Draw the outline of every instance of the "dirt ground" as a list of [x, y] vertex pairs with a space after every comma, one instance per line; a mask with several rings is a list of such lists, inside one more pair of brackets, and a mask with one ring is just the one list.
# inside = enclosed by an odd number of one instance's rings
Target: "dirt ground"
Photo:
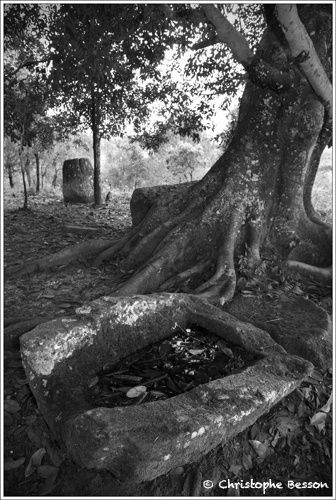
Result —
[[[260, 486], [250, 486], [252, 481], [273, 481], [265, 491], [265, 496], [332, 496], [332, 424], [331, 411], [317, 415], [331, 394], [332, 374], [329, 369], [323, 374], [315, 370], [312, 377], [260, 419], [249, 429], [227, 444], [212, 451], [198, 463], [190, 464], [152, 482], [139, 485], [121, 484], [107, 472], [98, 473], [81, 469], [70, 461], [52, 438], [39, 412], [22, 367], [19, 350], [12, 347], [4, 351], [4, 492], [6, 496], [123, 496], [127, 495], [152, 496], [262, 496]], [[29, 198], [29, 211], [18, 209], [23, 202], [16, 197], [6, 197], [4, 209], [4, 238], [5, 268], [47, 255], [88, 238], [118, 239], [131, 225], [129, 213], [129, 197], [123, 194], [114, 197], [109, 204], [98, 209], [82, 205], [64, 206], [59, 196], [47, 194]], [[72, 314], [78, 305], [110, 293], [122, 274], [118, 262], [105, 264], [96, 269], [85, 261], [47, 273], [39, 273], [32, 276], [6, 279], [4, 286], [4, 312], [6, 324], [41, 317], [48, 319]], [[98, 232], [88, 235], [68, 230], [66, 225], [96, 226]], [[331, 299], [327, 296], [319, 297], [317, 288], [312, 298], [323, 303], [330, 313]], [[228, 480], [239, 484], [228, 488]]]

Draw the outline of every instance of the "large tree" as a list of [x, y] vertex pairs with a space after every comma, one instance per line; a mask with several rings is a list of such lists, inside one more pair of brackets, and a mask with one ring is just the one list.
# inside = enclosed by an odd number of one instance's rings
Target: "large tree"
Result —
[[254, 54], [246, 40], [232, 25], [219, 9], [213, 5], [205, 5], [198, 11], [209, 30], [208, 41], [201, 44], [224, 43], [229, 46], [236, 60], [244, 66], [248, 79], [241, 102], [237, 126], [228, 148], [203, 179], [185, 191], [159, 198], [139, 225], [124, 239], [103, 252], [96, 262], [122, 252], [129, 269], [137, 269], [128, 281], [121, 286], [117, 293], [127, 295], [168, 289], [181, 280], [193, 277], [197, 286], [194, 292], [206, 297], [215, 297], [222, 303], [232, 298], [236, 285], [235, 254], [246, 248], [249, 269], [255, 268], [266, 253], [285, 259], [295, 267], [324, 266], [326, 275], [331, 262], [331, 228], [319, 220], [311, 204], [312, 183], [322, 151], [331, 138], [331, 94], [332, 14], [330, 5], [315, 4], [285, 5], [280, 4], [264, 6], [266, 27], [257, 50]]
[[[331, 137], [332, 10], [330, 5], [316, 4], [265, 4], [264, 9], [264, 29], [256, 50], [233, 25], [234, 13], [228, 16], [224, 6], [210, 4], [166, 7], [165, 15], [174, 22], [203, 31], [203, 39], [194, 46], [200, 51], [214, 44], [229, 47], [234, 58], [245, 70], [244, 77], [247, 81], [240, 105], [236, 129], [226, 150], [202, 180], [185, 189], [171, 191], [158, 198], [141, 222], [124, 238], [103, 251], [96, 259], [96, 263], [120, 254], [125, 258], [124, 268], [135, 272], [115, 293], [126, 295], [172, 289], [185, 280], [193, 283], [193, 293], [224, 303], [232, 298], [236, 285], [235, 257], [246, 252], [247, 266], [252, 272], [266, 255], [288, 261], [292, 266], [312, 271], [319, 269], [319, 275], [329, 275], [331, 262], [331, 228], [318, 219], [311, 202], [312, 185], [321, 154]], [[215, 66], [218, 74], [218, 61], [214, 59], [207, 62], [208, 67]]]

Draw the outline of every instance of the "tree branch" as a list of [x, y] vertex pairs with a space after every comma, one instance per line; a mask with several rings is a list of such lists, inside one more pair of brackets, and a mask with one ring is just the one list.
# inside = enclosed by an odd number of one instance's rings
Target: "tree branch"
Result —
[[48, 57], [40, 60], [29, 60], [25, 62], [20, 65], [13, 71], [8, 74], [7, 73], [7, 77], [11, 77], [13, 76], [21, 70], [21, 69], [26, 68], [30, 66], [36, 66], [41, 63], [50, 62], [52, 58]]
[[330, 115], [332, 114], [333, 107], [332, 90], [332, 86], [319, 58], [312, 41], [298, 15], [296, 4], [278, 4], [276, 7], [276, 16], [282, 28], [285, 37], [288, 43], [293, 56], [297, 61], [299, 65], [311, 86], [323, 103]]
[[283, 91], [291, 87], [294, 83], [294, 75], [292, 71], [283, 71], [276, 68], [261, 59], [257, 59], [250, 48], [246, 39], [227, 19], [213, 4], [204, 4], [203, 9], [209, 21], [213, 24], [217, 31], [216, 42], [223, 42], [229, 46], [236, 61], [242, 64], [248, 73], [252, 82], [261, 87], [269, 88], [275, 91]]
[[208, 47], [216, 44], [220, 42], [219, 38], [217, 35], [206, 40], [198, 42], [191, 47], [194, 50], [196, 50]]
[[245, 67], [248, 67], [252, 62], [254, 58], [254, 55], [243, 35], [236, 30], [235, 28], [219, 10], [212, 4], [204, 4], [202, 7], [209, 21], [213, 24], [217, 31], [218, 35], [218, 41], [226, 43], [230, 48], [235, 59]]

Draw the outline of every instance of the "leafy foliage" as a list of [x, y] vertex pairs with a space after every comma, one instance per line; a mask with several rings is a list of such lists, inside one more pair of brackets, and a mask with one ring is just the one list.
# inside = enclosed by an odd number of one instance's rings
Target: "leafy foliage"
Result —
[[158, 74], [155, 65], [164, 55], [166, 46], [162, 34], [159, 29], [154, 44], [147, 26], [154, 23], [160, 11], [155, 11], [157, 15], [146, 22], [146, 5], [122, 5], [110, 4], [88, 5], [67, 5], [60, 6], [53, 23], [53, 33], [49, 40], [52, 48], [53, 65], [50, 77], [53, 88], [57, 96], [56, 104], [68, 106], [83, 126], [93, 128], [93, 118], [98, 129], [100, 137], [109, 137], [122, 132], [126, 122], [137, 117], [143, 117], [146, 113], [146, 106], [155, 96], [156, 88], [150, 79]]
[[202, 156], [203, 151], [201, 146], [191, 143], [185, 142], [181, 142], [177, 149], [171, 149], [168, 159], [167, 158], [168, 169], [173, 172], [174, 175], [178, 176], [180, 180], [191, 181], [193, 180], [193, 176], [196, 169], [203, 164], [204, 160]]

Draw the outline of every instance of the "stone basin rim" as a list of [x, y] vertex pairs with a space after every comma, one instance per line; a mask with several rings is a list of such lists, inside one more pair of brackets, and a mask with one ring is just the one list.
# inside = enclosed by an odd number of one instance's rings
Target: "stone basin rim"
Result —
[[[41, 412], [52, 430], [60, 439], [76, 462], [88, 468], [106, 468], [112, 472], [132, 476], [137, 480], [146, 480], [164, 473], [174, 467], [169, 459], [160, 462], [147, 452], [142, 452], [148, 445], [147, 438], [155, 424], [148, 428], [143, 436], [137, 435], [136, 424], [123, 435], [122, 428], [145, 415], [144, 427], [155, 415], [158, 422], [175, 427], [174, 413], [190, 413], [191, 417], [183, 420], [181, 429], [177, 426], [175, 445], [187, 428], [202, 415], [199, 429], [206, 426], [209, 418], [219, 418], [226, 406], [230, 406], [234, 418], [236, 403], [228, 404], [231, 398], [222, 400], [216, 394], [224, 387], [234, 389], [234, 385], [250, 387], [252, 379], [261, 394], [268, 388], [274, 396], [259, 398], [255, 396], [256, 404], [251, 411], [246, 407], [247, 393], [241, 399], [236, 386], [235, 398], [239, 398], [243, 412], [242, 421], [235, 424], [233, 435], [230, 429], [225, 431], [228, 439], [250, 425], [280, 399], [297, 387], [313, 368], [312, 364], [298, 357], [290, 355], [265, 332], [228, 314], [197, 298], [179, 294], [159, 294], [147, 296], [119, 297], [103, 297], [79, 308], [76, 316], [66, 320], [55, 320], [36, 328], [21, 338], [21, 352], [27, 376]], [[256, 361], [239, 372], [202, 384], [187, 392], [162, 401], [156, 401], [134, 406], [109, 408], [97, 405], [93, 407], [84, 398], [84, 391], [74, 395], [76, 387], [73, 381], [78, 380], [84, 385], [90, 375], [86, 371], [86, 358], [97, 373], [104, 364], [107, 354], [106, 341], [110, 349], [118, 344], [122, 352], [127, 331], [134, 343], [139, 341], [139, 328], [148, 341], [147, 345], [169, 337], [176, 323], [185, 328], [188, 323], [204, 327], [214, 335], [260, 356]], [[53, 349], [64, 336], [72, 333], [71, 354], [60, 358], [47, 374], [36, 371], [41, 364], [39, 359], [47, 349], [49, 358], [53, 360]], [[201, 450], [193, 449], [195, 441], [180, 451], [173, 464], [196, 460], [196, 454], [204, 453], [206, 446], [203, 442]], [[209, 424], [213, 435], [210, 444], [214, 448], [223, 437], [216, 427]], [[209, 403], [200, 396], [205, 391], [217, 405], [217, 413], [211, 414]], [[67, 391], [64, 398], [57, 398], [54, 391], [55, 386], [64, 386]], [[115, 436], [111, 434], [110, 427], [119, 428], [121, 435], [117, 445]], [[90, 441], [90, 450], [81, 448], [81, 439]], [[83, 338], [78, 341], [78, 329], [82, 328]], [[73, 395], [75, 404], [72, 408], [69, 400]], [[152, 324], [159, 325], [153, 335]], [[139, 458], [133, 463], [130, 454]], [[164, 456], [171, 455], [168, 445], [168, 450]], [[135, 315], [140, 306], [141, 314]], [[162, 434], [161, 444], [166, 442]], [[134, 352], [144, 347], [140, 345]], [[68, 376], [71, 384], [67, 384]], [[125, 459], [128, 465], [124, 467]]]

